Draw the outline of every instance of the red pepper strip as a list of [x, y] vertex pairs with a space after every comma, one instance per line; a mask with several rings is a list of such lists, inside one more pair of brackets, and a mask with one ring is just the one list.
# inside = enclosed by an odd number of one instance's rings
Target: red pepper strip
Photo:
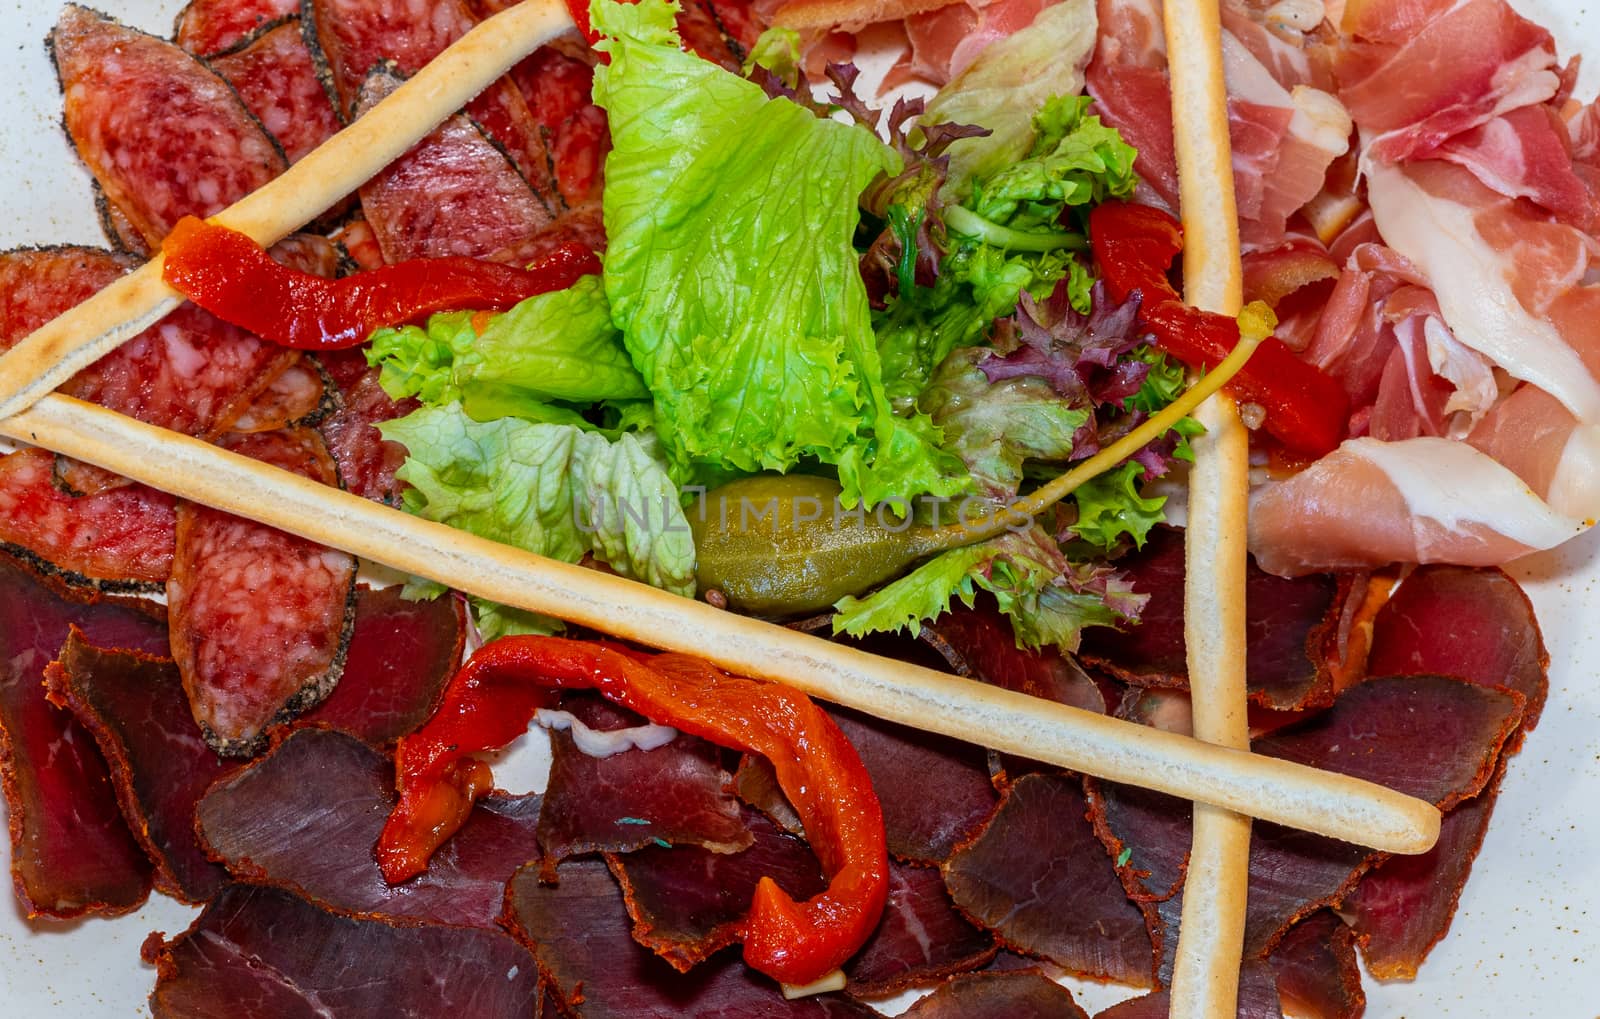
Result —
[[[592, 48], [602, 37], [593, 29], [590, 14], [590, 0], [566, 0], [566, 5], [577, 29]], [[601, 53], [600, 58], [602, 62], [609, 64], [609, 55]]]
[[423, 872], [432, 853], [463, 823], [475, 799], [494, 786], [488, 765], [467, 755], [504, 746], [522, 734], [538, 708], [550, 704], [550, 689], [588, 688], [657, 722], [738, 750], [760, 754], [770, 760], [831, 883], [825, 891], [799, 904], [767, 877], [760, 880], [743, 926], [744, 958], [750, 966], [783, 983], [805, 986], [832, 972], [858, 950], [878, 923], [887, 894], [887, 850], [881, 808], [858, 754], [831, 718], [805, 695], [776, 684], [729, 676], [699, 658], [674, 654], [648, 656], [595, 642], [527, 636], [503, 638], [481, 648], [453, 678], [436, 713], [418, 732], [401, 740], [395, 757], [400, 800], [387, 822], [375, 852], [386, 879], [393, 885]]
[[587, 246], [569, 241], [525, 269], [463, 257], [417, 259], [332, 281], [281, 265], [247, 235], [185, 216], [162, 243], [166, 260], [162, 278], [187, 298], [222, 319], [270, 341], [302, 350], [332, 350], [360, 345], [375, 329], [420, 321], [435, 312], [462, 309], [504, 310], [530, 297], [568, 287], [584, 275], [601, 271], [599, 259]]
[[[1180, 224], [1166, 212], [1147, 206], [1108, 201], [1093, 210], [1089, 221], [1092, 247], [1112, 297], [1120, 303], [1137, 290], [1142, 296], [1140, 319], [1156, 336], [1159, 347], [1192, 369], [1216, 366], [1238, 344], [1238, 325], [1234, 319], [1187, 306], [1167, 278], [1168, 269], [1184, 245]], [[1298, 357], [1278, 339], [1268, 337], [1226, 388], [1241, 401], [1258, 404], [1266, 410], [1264, 428], [1291, 450], [1316, 458], [1332, 451], [1344, 437], [1349, 413], [1348, 395], [1336, 380]]]

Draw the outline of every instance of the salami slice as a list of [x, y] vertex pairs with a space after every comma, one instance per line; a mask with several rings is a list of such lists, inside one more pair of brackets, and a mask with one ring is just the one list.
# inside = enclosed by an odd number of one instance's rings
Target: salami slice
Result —
[[287, 167], [283, 153], [226, 81], [179, 47], [125, 27], [83, 7], [68, 4], [49, 39], [65, 98], [65, 125], [79, 153], [112, 204], [123, 212], [145, 242], [154, 249], [183, 215], [210, 216], [270, 181]]
[[322, 434], [338, 467], [341, 483], [350, 491], [369, 499], [392, 505], [399, 505], [402, 485], [394, 475], [407, 459], [404, 445], [384, 439], [376, 425], [404, 416], [419, 406], [415, 399], [393, 401], [380, 386], [378, 369], [366, 369], [340, 388], [340, 405], [321, 425]]
[[[409, 259], [453, 255], [479, 257], [494, 254], [536, 234], [552, 220], [541, 199], [503, 153], [469, 117], [458, 113], [359, 189], [364, 215], [374, 231], [386, 261], [392, 263]], [[361, 110], [369, 108], [398, 87], [402, 80], [390, 68], [374, 71], [361, 92]]]
[[295, 13], [299, 6], [298, 0], [192, 0], [177, 17], [175, 28], [176, 43], [196, 56], [208, 56], [229, 49], [270, 23]]
[[[226, 756], [248, 755], [260, 748], [267, 726], [294, 716], [321, 701], [331, 691], [341, 672], [353, 618], [355, 558], [262, 525], [186, 502], [179, 507], [174, 568], [167, 588], [171, 625], [171, 645], [195, 718], [212, 747]], [[306, 428], [276, 432], [225, 436], [220, 446], [331, 485], [336, 481], [336, 471], [319, 436]]]
[[229, 425], [230, 431], [243, 432], [271, 431], [295, 425], [313, 426], [325, 419], [333, 410], [333, 400], [326, 382], [314, 361], [303, 357], [294, 361], [248, 404]]
[[44, 450], [24, 449], [0, 458], [0, 546], [49, 568], [69, 583], [88, 584], [107, 590], [153, 589], [166, 582], [172, 567], [176, 523], [173, 498], [138, 484], [119, 487], [93, 495], [74, 497], [55, 484], [53, 455]]
[[[105, 356], [62, 386], [62, 392], [151, 423], [195, 436], [213, 435], [233, 418], [300, 355], [266, 343], [192, 305], [184, 305], [159, 323]], [[126, 257], [95, 249], [70, 247], [21, 250], [0, 254], [0, 350], [5, 350], [57, 315], [83, 301], [124, 273], [133, 263]]]
[[309, 50], [304, 42], [298, 17], [290, 17], [266, 27], [241, 42], [239, 46], [209, 59], [210, 66], [233, 86], [245, 104], [280, 144], [292, 164], [338, 132], [340, 123], [318, 76]]
[[[304, 7], [310, 18], [307, 37], [320, 52], [330, 94], [337, 96], [343, 116], [353, 117], [363, 98], [363, 84], [371, 68], [389, 60], [404, 76], [415, 73], [474, 26], [477, 21], [462, 0], [439, 0], [433, 3], [418, 3], [413, 0], [305, 0]], [[492, 83], [466, 110], [509, 154], [514, 164], [543, 195], [554, 197], [553, 179], [543, 136], [520, 91], [507, 77]]]

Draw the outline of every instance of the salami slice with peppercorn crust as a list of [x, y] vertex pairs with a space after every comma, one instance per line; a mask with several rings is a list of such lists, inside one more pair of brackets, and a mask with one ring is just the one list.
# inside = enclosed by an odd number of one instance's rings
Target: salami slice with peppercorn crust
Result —
[[288, 166], [282, 151], [226, 81], [179, 47], [120, 25], [84, 7], [67, 5], [49, 40], [65, 98], [64, 122], [81, 158], [102, 187], [111, 206], [120, 211], [149, 246], [156, 246], [183, 215], [211, 216], [272, 180]]
[[[353, 620], [356, 565], [355, 557], [194, 503], [179, 505], [175, 565], [167, 590], [170, 611], [171, 645], [195, 717], [208, 743], [220, 754], [246, 757], [260, 748], [268, 726], [294, 716], [324, 699], [340, 677]], [[221, 447], [332, 485], [338, 476], [321, 438], [307, 428], [223, 438]]]

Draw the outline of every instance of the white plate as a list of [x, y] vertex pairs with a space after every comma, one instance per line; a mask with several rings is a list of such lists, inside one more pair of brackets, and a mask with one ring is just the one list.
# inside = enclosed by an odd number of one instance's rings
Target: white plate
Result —
[[[1600, 617], [1600, 534], [1592, 534], [1555, 553], [1516, 568], [1535, 602], [1552, 655], [1550, 701], [1539, 728], [1510, 768], [1496, 815], [1449, 935], [1433, 953], [1414, 984], [1366, 982], [1372, 1019], [1593, 1019], [1600, 1010], [1595, 960], [1600, 958], [1600, 692], [1595, 680], [1600, 658], [1592, 621]], [[59, 130], [60, 99], [41, 43], [59, 11], [59, 0], [13, 0], [0, 19], [0, 92], [10, 104], [0, 128], [0, 187], [6, 214], [0, 218], [0, 248], [40, 243], [102, 243], [87, 178]], [[194, 912], [158, 895], [139, 913], [114, 921], [90, 920], [67, 924], [27, 922], [11, 896], [0, 894], [0, 1016], [66, 1015], [88, 1019], [142, 1015], [155, 973], [139, 961], [138, 946], [149, 930], [177, 931], [186, 926]], [[1566, 55], [1585, 40], [1596, 61], [1581, 94], [1591, 96], [1600, 66], [1600, 9], [1565, 0], [1516, 0], [1518, 8], [1555, 31]], [[120, 0], [107, 6], [129, 24], [166, 36], [181, 5], [177, 0]], [[1123, 996], [1108, 988], [1089, 988], [1083, 1004], [1092, 1009]]]

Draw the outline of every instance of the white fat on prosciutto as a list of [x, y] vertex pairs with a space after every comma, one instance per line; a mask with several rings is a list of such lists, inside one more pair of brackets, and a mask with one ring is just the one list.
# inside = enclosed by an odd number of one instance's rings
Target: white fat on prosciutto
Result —
[[1375, 165], [1368, 171], [1369, 198], [1379, 232], [1430, 279], [1445, 317], [1462, 343], [1481, 353], [1514, 377], [1534, 384], [1556, 398], [1581, 420], [1600, 422], [1600, 386], [1586, 361], [1600, 365], [1600, 322], [1556, 321], [1552, 313], [1580, 288], [1589, 266], [1592, 244], [1582, 232], [1553, 221], [1485, 188], [1470, 173], [1442, 162], [1433, 161], [1401, 166]]
[[1264, 569], [1284, 576], [1330, 568], [1361, 568], [1401, 562], [1495, 565], [1562, 543], [1582, 532], [1590, 521], [1558, 514], [1508, 469], [1467, 444], [1430, 436], [1388, 443], [1368, 438], [1354, 439], [1294, 477], [1259, 490], [1251, 500], [1250, 549]]

